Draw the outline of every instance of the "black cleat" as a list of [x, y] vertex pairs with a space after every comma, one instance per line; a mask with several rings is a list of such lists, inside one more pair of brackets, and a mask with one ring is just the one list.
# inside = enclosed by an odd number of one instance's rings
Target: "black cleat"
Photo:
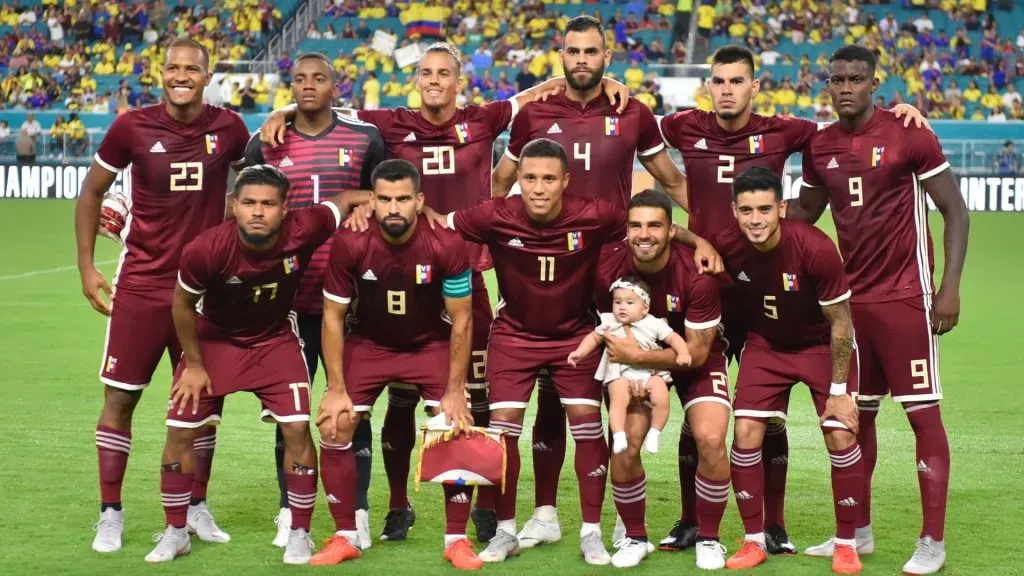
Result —
[[385, 525], [380, 539], [386, 541], [396, 541], [405, 539], [409, 530], [415, 523], [416, 515], [411, 503], [407, 509], [396, 508], [389, 511], [385, 519]]
[[476, 529], [477, 537], [478, 542], [485, 543], [489, 542], [496, 534], [497, 527], [496, 510], [474, 508], [471, 513], [471, 518]]
[[796, 555], [798, 552], [796, 546], [791, 542], [785, 529], [781, 526], [776, 524], [767, 529], [765, 533], [765, 537], [766, 549], [769, 554], [776, 555]]
[[678, 520], [668, 535], [661, 540], [658, 547], [659, 550], [671, 552], [676, 552], [685, 550], [694, 546], [697, 540], [697, 526], [685, 523], [683, 520]]

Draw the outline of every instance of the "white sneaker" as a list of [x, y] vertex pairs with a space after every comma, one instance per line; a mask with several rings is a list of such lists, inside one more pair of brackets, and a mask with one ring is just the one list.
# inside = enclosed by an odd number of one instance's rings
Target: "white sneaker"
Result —
[[696, 550], [696, 568], [704, 570], [716, 570], [725, 568], [725, 555], [727, 551], [725, 547], [719, 542], [711, 540], [703, 540], [697, 542], [695, 546]]
[[225, 543], [230, 541], [230, 536], [216, 525], [211, 513], [208, 508], [206, 501], [194, 506], [189, 506], [187, 514], [187, 527], [190, 533], [195, 533], [203, 542]]
[[626, 539], [626, 529], [623, 522], [622, 518], [616, 513], [616, 520], [612, 535], [612, 541], [616, 546], [618, 542]]
[[934, 541], [931, 536], [927, 536], [918, 540], [917, 547], [914, 553], [904, 566], [902, 570], [904, 574], [913, 575], [919, 575], [932, 574], [937, 572], [943, 568], [945, 561], [945, 549], [943, 541]]
[[637, 566], [649, 553], [649, 549], [648, 542], [629, 538], [625, 538], [615, 542], [616, 553], [611, 557], [610, 561], [612, 565], [618, 568], [627, 568]]
[[557, 543], [561, 538], [561, 533], [560, 526], [557, 520], [553, 522], [548, 522], [540, 520], [536, 518], [532, 518], [525, 523], [524, 528], [518, 534], [519, 547], [523, 548], [531, 548], [541, 544]]
[[516, 537], [498, 528], [494, 538], [491, 539], [486, 549], [481, 552], [478, 556], [482, 561], [490, 563], [497, 562], [503, 562], [507, 557], [520, 555], [521, 545]]
[[590, 565], [601, 566], [611, 564], [611, 557], [604, 546], [600, 531], [593, 531], [580, 538], [580, 549], [586, 563]]
[[308, 563], [312, 555], [312, 550], [314, 545], [308, 533], [303, 529], [289, 530], [289, 533], [283, 557], [283, 563], [293, 565], [303, 565]]
[[368, 510], [356, 510], [357, 546], [360, 550], [364, 550], [369, 549], [372, 545], [372, 538], [370, 534], [370, 523]]
[[[855, 537], [857, 546], [857, 551], [858, 555], [866, 555], [873, 554], [875, 550], [874, 543], [873, 534], [870, 526], [862, 528], [857, 528]], [[808, 556], [817, 557], [826, 557], [831, 558], [834, 554], [834, 548], [835, 546], [834, 537], [819, 545], [810, 547], [805, 550], [804, 554]]]
[[148, 562], [169, 562], [180, 556], [189, 554], [191, 549], [190, 542], [189, 533], [187, 528], [175, 528], [171, 526], [167, 526], [164, 532], [154, 535], [154, 539], [158, 544], [144, 559]]
[[277, 529], [277, 533], [273, 541], [275, 547], [283, 548], [287, 546], [289, 539], [291, 528], [291, 513], [290, 508], [281, 508], [278, 515], [274, 519], [274, 523]]
[[106, 553], [116, 552], [122, 548], [122, 537], [124, 530], [124, 515], [123, 510], [119, 511], [109, 508], [100, 513], [100, 519], [93, 527], [96, 532], [92, 545], [92, 549], [97, 552]]

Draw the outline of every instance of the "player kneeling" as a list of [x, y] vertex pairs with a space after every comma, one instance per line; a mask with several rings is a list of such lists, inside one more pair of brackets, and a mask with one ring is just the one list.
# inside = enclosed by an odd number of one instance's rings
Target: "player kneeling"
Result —
[[[420, 189], [420, 175], [409, 161], [389, 160], [378, 165], [372, 175], [374, 217], [365, 232], [343, 230], [332, 246], [324, 282], [323, 351], [328, 383], [316, 420], [321, 432], [321, 475], [337, 532], [309, 563], [323, 566], [358, 558], [355, 506], [357, 472], [351, 441], [358, 422], [367, 414], [388, 383], [395, 382], [416, 385], [426, 405], [436, 413], [443, 411], [449, 423], [467, 428], [474, 423], [466, 402], [465, 385], [470, 357], [472, 320], [470, 271], [467, 246], [456, 233], [442, 228], [432, 229], [421, 212], [425, 198]], [[444, 557], [458, 569], [478, 569], [483, 566], [465, 535], [472, 498], [472, 486], [445, 485], [446, 527]], [[348, 335], [344, 336], [345, 322], [351, 305], [353, 317]]]
[[309, 380], [290, 312], [301, 274], [317, 247], [329, 239], [341, 222], [344, 196], [314, 207], [289, 213], [284, 204], [289, 187], [288, 179], [272, 166], [254, 166], [240, 172], [233, 191], [235, 220], [225, 222], [199, 235], [183, 252], [173, 303], [174, 325], [183, 349], [183, 361], [178, 365], [167, 414], [167, 437], [163, 454], [160, 486], [167, 527], [154, 550], [144, 558], [150, 562], [166, 562], [191, 551], [185, 516], [190, 502], [194, 467], [193, 440], [200, 427], [220, 422], [225, 395], [241, 391], [254, 392], [262, 403], [264, 419], [278, 421], [284, 431], [288, 489], [293, 513], [290, 538], [284, 554], [284, 563], [305, 564], [311, 556], [309, 526], [316, 495], [316, 455], [309, 428]]

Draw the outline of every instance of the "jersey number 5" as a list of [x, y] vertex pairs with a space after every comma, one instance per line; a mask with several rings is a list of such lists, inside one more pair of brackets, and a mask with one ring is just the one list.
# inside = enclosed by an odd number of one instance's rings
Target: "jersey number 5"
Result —
[[424, 175], [433, 175], [454, 174], [455, 170], [454, 163], [454, 148], [451, 146], [425, 146], [422, 151], [429, 155], [423, 158], [422, 171]]
[[176, 162], [170, 164], [171, 171], [169, 188], [171, 192], [194, 191], [202, 190], [203, 176], [203, 164], [200, 162]]

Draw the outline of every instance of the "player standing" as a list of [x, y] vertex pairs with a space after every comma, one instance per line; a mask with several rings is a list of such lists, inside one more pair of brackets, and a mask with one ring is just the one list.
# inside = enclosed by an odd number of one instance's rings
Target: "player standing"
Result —
[[[465, 399], [465, 381], [469, 364], [472, 317], [469, 252], [459, 235], [440, 227], [432, 229], [421, 212], [424, 200], [415, 166], [403, 160], [387, 160], [372, 172], [374, 218], [366, 232], [343, 231], [333, 244], [326, 273], [324, 291], [324, 355], [329, 387], [321, 402], [317, 420], [321, 433], [322, 479], [337, 532], [310, 563], [326, 566], [362, 556], [356, 548], [355, 497], [356, 469], [351, 440], [358, 420], [368, 413], [389, 381], [415, 386], [430, 410], [443, 412], [459, 428], [473, 424]], [[447, 525], [444, 540], [444, 557], [458, 569], [479, 569], [482, 565], [465, 536], [473, 487], [444, 484]], [[353, 313], [348, 338], [343, 335], [350, 306]]]
[[[370, 174], [383, 159], [385, 150], [377, 128], [333, 111], [331, 105], [337, 94], [335, 71], [325, 56], [316, 52], [297, 57], [291, 75], [291, 90], [298, 107], [294, 121], [288, 125], [283, 145], [275, 147], [261, 143], [257, 134], [253, 136], [246, 149], [246, 165], [273, 164], [288, 177], [291, 187], [287, 202], [288, 209], [304, 208], [337, 196], [347, 190], [366, 190], [364, 197], [369, 198]], [[332, 243], [330, 238], [315, 253], [303, 273], [294, 307], [311, 384], [314, 379], [321, 354], [321, 344], [323, 273]], [[281, 427], [277, 426], [275, 445], [278, 484], [280, 493], [280, 512], [277, 519], [278, 532], [273, 544], [280, 547], [286, 546], [291, 522], [283, 463], [284, 449]], [[368, 501], [360, 506], [357, 518], [360, 548], [368, 548], [372, 543], [369, 533]], [[372, 459], [366, 459], [368, 471]], [[362, 480], [369, 481], [369, 473]]]
[[[608, 288], [616, 279], [626, 275], [636, 274], [651, 287], [650, 314], [665, 319], [676, 332], [684, 335], [692, 360], [689, 366], [681, 368], [675, 364], [674, 353], [670, 351], [637, 351], [627, 361], [654, 369], [671, 369], [673, 385], [684, 407], [696, 398], [717, 396], [721, 403], [729, 404], [726, 373], [725, 344], [718, 336], [720, 317], [718, 282], [711, 276], [699, 274], [694, 264], [694, 251], [680, 243], [670, 242], [672, 203], [667, 194], [654, 190], [645, 190], [632, 197], [628, 213], [627, 241], [606, 246], [598, 269], [596, 294], [599, 311], [611, 309], [611, 295]], [[641, 403], [632, 404], [627, 415], [628, 448], [624, 453], [611, 455], [611, 476], [613, 497], [622, 522], [612, 537], [618, 550], [612, 558], [612, 564], [618, 567], [635, 566], [649, 552], [645, 523], [646, 495], [646, 476], [640, 456], [640, 449], [651, 423], [651, 411]], [[697, 567], [706, 569], [715, 568], [706, 557], [718, 547], [718, 528], [727, 503], [729, 485], [699, 477], [700, 491], [706, 502], [700, 510], [703, 541], [697, 545]]]
[[[931, 574], [941, 569], [945, 561], [944, 530], [950, 460], [948, 440], [940, 416], [941, 385], [939, 375], [938, 336], [952, 330], [959, 321], [959, 286], [967, 251], [969, 215], [952, 171], [933, 132], [902, 127], [892, 113], [872, 105], [872, 96], [877, 87], [874, 54], [859, 46], [847, 46], [835, 51], [830, 60], [829, 92], [840, 120], [813, 138], [804, 159], [804, 184], [799, 203], [791, 207], [790, 216], [815, 222], [830, 203], [846, 268], [854, 296], [851, 305], [861, 358], [860, 441], [866, 464], [864, 496], [857, 528], [857, 544], [863, 554], [875, 550], [870, 521], [870, 486], [877, 455], [875, 424], [880, 399], [888, 393], [903, 406], [916, 438], [916, 457], [924, 520], [916, 550], [902, 570], [908, 574]], [[933, 294], [933, 250], [925, 195], [932, 199], [944, 219], [944, 270], [939, 290]], [[810, 555], [830, 556], [834, 547], [830, 541], [807, 550]]]
[[284, 435], [288, 493], [294, 512], [284, 558], [286, 564], [306, 564], [312, 554], [309, 539], [310, 522], [316, 495], [316, 454], [309, 428], [310, 385], [291, 307], [300, 284], [300, 278], [316, 249], [332, 235], [342, 220], [341, 197], [308, 209], [289, 212], [285, 204], [290, 184], [284, 174], [270, 165], [248, 167], [239, 174], [232, 194], [234, 219], [201, 234], [183, 251], [173, 306], [174, 325], [184, 353], [178, 365], [167, 413], [167, 436], [162, 459], [160, 489], [167, 526], [155, 549], [145, 558], [149, 562], [168, 562], [191, 551], [185, 519], [194, 472], [193, 442], [201, 426], [220, 423], [225, 395], [251, 390], [262, 402], [264, 420], [278, 422]]
[[[162, 71], [165, 103], [136, 110], [118, 117], [105, 136], [84, 181], [82, 194], [76, 207], [75, 226], [79, 269], [84, 294], [95, 310], [109, 316], [99, 378], [104, 386], [104, 403], [96, 431], [102, 506], [93, 549], [101, 553], [120, 550], [125, 519], [121, 503], [121, 488], [131, 446], [132, 414], [166, 349], [173, 367], [181, 354], [170, 313], [180, 254], [187, 242], [224, 219], [229, 167], [241, 163], [249, 133], [240, 117], [232, 111], [202, 104], [203, 91], [210, 81], [208, 52], [190, 38], [171, 42]], [[94, 264], [94, 250], [102, 198], [119, 173], [132, 164], [131, 208], [122, 234], [124, 246], [113, 282], [117, 294], [108, 305], [100, 293], [112, 291]], [[215, 525], [205, 501], [216, 436], [214, 428], [204, 428], [196, 439], [196, 468], [187, 525], [205, 541], [226, 542], [230, 537]]]

